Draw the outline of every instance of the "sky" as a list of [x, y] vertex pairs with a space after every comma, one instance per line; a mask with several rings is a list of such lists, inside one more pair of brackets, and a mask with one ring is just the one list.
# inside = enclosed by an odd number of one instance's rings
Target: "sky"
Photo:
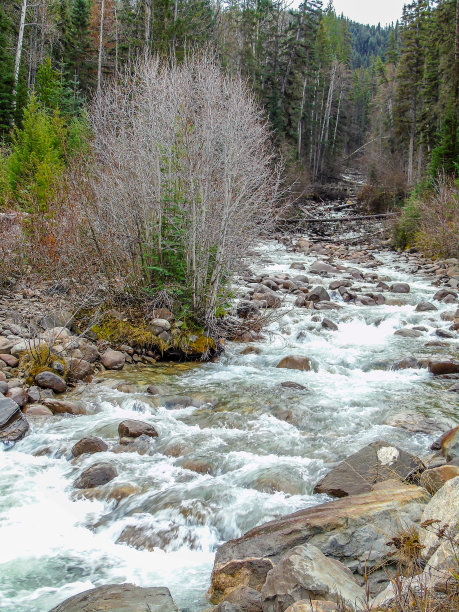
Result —
[[[400, 20], [404, 4], [407, 4], [409, 0], [334, 0], [335, 12], [339, 15], [342, 13], [351, 20], [365, 24], [377, 25], [379, 23], [383, 25]], [[328, 2], [324, 0], [324, 8]]]

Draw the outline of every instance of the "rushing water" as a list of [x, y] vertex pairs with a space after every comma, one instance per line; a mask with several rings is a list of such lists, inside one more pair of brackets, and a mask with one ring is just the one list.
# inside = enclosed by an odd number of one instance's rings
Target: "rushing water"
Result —
[[[437, 328], [450, 325], [440, 318], [441, 312], [456, 310], [454, 305], [440, 305], [438, 312], [415, 313], [415, 304], [431, 299], [436, 289], [425, 276], [409, 274], [408, 265], [398, 265], [395, 255], [379, 254], [383, 266], [376, 269], [378, 275], [411, 283], [411, 294], [395, 297], [403, 303], [368, 307], [346, 304], [342, 310], [320, 313], [292, 307], [294, 296], [286, 298], [280, 318], [271, 325], [266, 339], [255, 345], [260, 352], [242, 355], [243, 345], [231, 344], [217, 363], [145, 366], [98, 378], [94, 383], [71, 394], [89, 403], [88, 416], [35, 420], [28, 436], [9, 451], [0, 451], [0, 609], [15, 612], [45, 612], [70, 595], [101, 584], [128, 581], [142, 586], [167, 585], [181, 610], [202, 611], [208, 606], [205, 598], [216, 546], [267, 520], [329, 499], [312, 493], [314, 484], [339, 460], [376, 439], [386, 439], [411, 452], [425, 454], [432, 437], [383, 425], [391, 414], [414, 409], [430, 416], [457, 417], [457, 395], [445, 391], [451, 383], [432, 378], [426, 369], [391, 370], [390, 364], [408, 356], [424, 358], [458, 349], [457, 340], [449, 348], [425, 347]], [[118, 422], [129, 417], [150, 422], [160, 432], [146, 454], [105, 452], [69, 461], [69, 450], [82, 436], [97, 435], [116, 446]], [[99, 499], [86, 499], [71, 486], [83, 468], [105, 460], [116, 466], [119, 476], [105, 487]], [[313, 257], [289, 253], [277, 243], [262, 244], [251, 266], [254, 273], [289, 273], [292, 260], [312, 264]], [[314, 371], [304, 372], [275, 368], [282, 357], [293, 353], [311, 357]], [[423, 325], [428, 329], [421, 338], [410, 339], [392, 335], [403, 325]], [[117, 539], [128, 526], [130, 536], [147, 542], [149, 550], [138, 550]], [[168, 408], [168, 398], [179, 395], [192, 397], [194, 406]], [[119, 501], [112, 498], [121, 485], [133, 485], [133, 494]], [[139, 385], [139, 393], [123, 393], [115, 389], [122, 381]], [[148, 383], [158, 385], [163, 392], [159, 399], [140, 391]], [[338, 323], [338, 331], [328, 332], [320, 326], [324, 315]], [[308, 387], [304, 391], [279, 386], [289, 380]], [[365, 267], [349, 264], [366, 272]]]

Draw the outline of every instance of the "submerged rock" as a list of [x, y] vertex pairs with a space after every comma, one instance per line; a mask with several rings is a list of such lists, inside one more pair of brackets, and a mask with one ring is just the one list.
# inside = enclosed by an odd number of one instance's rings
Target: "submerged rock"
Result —
[[86, 414], [86, 408], [84, 402], [74, 401], [60, 400], [52, 398], [48, 398], [43, 401], [45, 406], [49, 408], [54, 414], [61, 414], [82, 415]]
[[106, 585], [88, 590], [69, 598], [54, 608], [49, 612], [170, 612], [179, 612], [175, 604], [168, 589], [164, 587], [153, 587], [143, 588], [129, 583], [124, 584]]
[[100, 438], [90, 436], [92, 437], [86, 437], [77, 442], [72, 448], [71, 451], [74, 457], [77, 457], [83, 454], [92, 454], [108, 450], [108, 445]]
[[99, 463], [90, 467], [81, 474], [74, 484], [75, 488], [84, 489], [92, 488], [98, 486], [104, 485], [117, 477], [118, 474], [116, 468], [110, 464], [106, 463]]
[[276, 367], [281, 368], [292, 369], [306, 371], [310, 371], [311, 369], [310, 359], [306, 357], [300, 356], [288, 356], [283, 358]]
[[397, 477], [404, 480], [425, 468], [420, 459], [384, 441], [380, 441], [371, 444], [350, 456], [329, 472], [314, 488], [314, 493], [325, 493], [332, 496], [341, 497], [363, 493], [371, 490], [375, 483]]

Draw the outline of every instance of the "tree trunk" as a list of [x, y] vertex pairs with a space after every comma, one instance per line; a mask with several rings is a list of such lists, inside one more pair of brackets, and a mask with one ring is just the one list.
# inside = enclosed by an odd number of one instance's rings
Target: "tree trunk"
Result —
[[27, 9], [27, 0], [23, 0], [22, 4], [20, 22], [16, 54], [15, 58], [14, 77], [13, 100], [13, 108], [15, 111], [16, 105], [16, 98], [18, 83], [20, 66], [22, 54], [23, 44], [24, 31], [25, 27], [25, 21]]
[[101, 0], [101, 11], [100, 20], [99, 43], [98, 61], [97, 82], [97, 90], [99, 93], [101, 89], [102, 79], [102, 64], [103, 44], [104, 22], [104, 16], [105, 0]]

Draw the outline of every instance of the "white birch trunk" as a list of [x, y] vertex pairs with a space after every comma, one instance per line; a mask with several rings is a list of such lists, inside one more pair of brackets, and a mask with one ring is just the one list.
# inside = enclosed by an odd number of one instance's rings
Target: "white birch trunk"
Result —
[[25, 21], [27, 9], [27, 0], [23, 0], [22, 4], [18, 40], [15, 59], [14, 76], [13, 101], [13, 109], [17, 108], [16, 107], [16, 98], [18, 83], [20, 66], [22, 53], [24, 32], [25, 26]]

